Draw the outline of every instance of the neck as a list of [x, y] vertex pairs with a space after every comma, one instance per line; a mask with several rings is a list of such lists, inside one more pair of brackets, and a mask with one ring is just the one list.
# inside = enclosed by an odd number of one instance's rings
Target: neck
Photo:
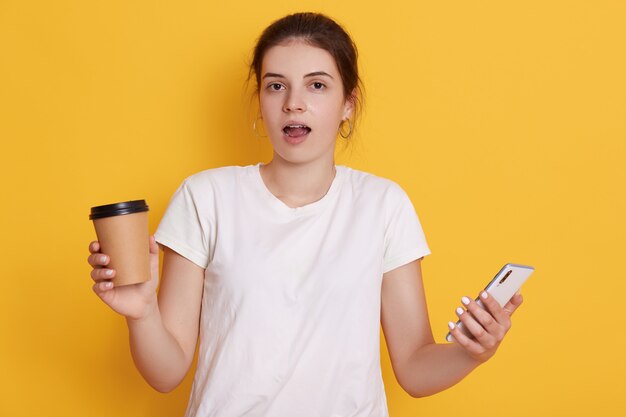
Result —
[[334, 160], [324, 161], [315, 161], [310, 163], [300, 164], [293, 164], [276, 157], [270, 163], [261, 166], [261, 176], [268, 190], [289, 207], [300, 207], [317, 201], [324, 197], [330, 188], [335, 176], [335, 169]]

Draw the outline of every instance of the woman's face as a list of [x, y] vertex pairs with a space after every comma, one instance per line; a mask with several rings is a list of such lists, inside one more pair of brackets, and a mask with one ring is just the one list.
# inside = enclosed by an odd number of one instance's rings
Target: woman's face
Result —
[[263, 59], [259, 92], [261, 112], [266, 130], [273, 146], [275, 158], [281, 158], [292, 163], [306, 163], [321, 159], [330, 161], [334, 160], [334, 151], [337, 134], [341, 121], [348, 118], [353, 110], [352, 100], [346, 100], [341, 78], [334, 59], [326, 50], [298, 41], [293, 41], [287, 44], [277, 45], [267, 50]]

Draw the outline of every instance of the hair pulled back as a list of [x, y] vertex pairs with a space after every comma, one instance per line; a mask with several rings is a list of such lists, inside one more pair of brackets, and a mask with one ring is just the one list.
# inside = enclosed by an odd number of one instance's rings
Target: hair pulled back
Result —
[[359, 114], [362, 98], [362, 83], [359, 77], [357, 64], [358, 54], [356, 46], [345, 30], [332, 19], [322, 14], [306, 12], [288, 15], [274, 22], [263, 31], [254, 49], [253, 58], [250, 68], [250, 76], [254, 71], [258, 91], [261, 79], [262, 62], [266, 52], [272, 47], [294, 41], [301, 41], [313, 46], [326, 50], [334, 59], [341, 77], [345, 98], [353, 101], [355, 108], [355, 114]]

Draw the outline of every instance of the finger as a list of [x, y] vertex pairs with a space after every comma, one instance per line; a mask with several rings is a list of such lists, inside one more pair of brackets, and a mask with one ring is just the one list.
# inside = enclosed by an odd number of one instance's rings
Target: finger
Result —
[[95, 268], [91, 271], [90, 275], [93, 280], [97, 282], [108, 280], [110, 280], [115, 277], [116, 273], [117, 272], [113, 269], [99, 268]]
[[99, 296], [102, 297], [102, 294], [114, 288], [113, 282], [109, 281], [105, 281], [103, 282], [99, 282], [95, 283], [92, 287], [93, 291]]
[[480, 345], [488, 349], [493, 347], [499, 342], [496, 338], [497, 334], [492, 334], [481, 325], [472, 314], [459, 307], [456, 312], [464, 326], [476, 340]]
[[497, 322], [499, 325], [503, 326], [508, 329], [511, 325], [510, 316], [500, 305], [497, 300], [486, 291], [481, 291], [479, 298], [479, 302], [490, 314]]
[[89, 249], [90, 253], [95, 253], [99, 252], [100, 248], [99, 242], [97, 241], [92, 241], [89, 245]]
[[[508, 315], [506, 314], [492, 297], [486, 299], [482, 298], [481, 301], [482, 305], [468, 297], [463, 297], [462, 302], [471, 314], [474, 319], [479, 323], [481, 327], [498, 340], [502, 338], [506, 332], [507, 323], [504, 321], [508, 320]], [[492, 300], [495, 306], [489, 304], [489, 309], [494, 309], [491, 312], [485, 309], [483, 305]], [[497, 314], [500, 317], [496, 317]]]
[[154, 235], [151, 235], [149, 241], [149, 249], [150, 253], [154, 254], [159, 252], [159, 247], [157, 243], [156, 242]]
[[514, 313], [519, 306], [523, 303], [523, 298], [522, 296], [518, 291], [504, 307], [503, 310], [510, 316]]
[[109, 256], [101, 253], [94, 253], [90, 255], [89, 256], [87, 260], [90, 265], [94, 267], [100, 267], [108, 265], [108, 264], [110, 260]]
[[484, 348], [480, 344], [468, 337], [461, 331], [459, 327], [452, 322], [448, 322], [448, 326], [454, 342], [458, 343], [460, 345], [468, 351], [477, 355], [479, 355], [484, 352]]

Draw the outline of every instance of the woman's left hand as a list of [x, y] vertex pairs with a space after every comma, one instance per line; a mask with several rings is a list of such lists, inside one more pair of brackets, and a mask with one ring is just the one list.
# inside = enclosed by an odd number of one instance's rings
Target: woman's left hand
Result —
[[511, 326], [511, 316], [522, 303], [523, 299], [519, 292], [515, 294], [509, 302], [502, 308], [493, 297], [483, 290], [480, 296], [481, 301], [485, 308], [481, 307], [476, 301], [467, 297], [461, 298], [466, 310], [458, 308], [457, 313], [464, 327], [473, 335], [474, 339], [467, 337], [456, 325], [450, 332], [456, 342], [465, 349], [466, 353], [478, 362], [483, 363], [493, 356]]

